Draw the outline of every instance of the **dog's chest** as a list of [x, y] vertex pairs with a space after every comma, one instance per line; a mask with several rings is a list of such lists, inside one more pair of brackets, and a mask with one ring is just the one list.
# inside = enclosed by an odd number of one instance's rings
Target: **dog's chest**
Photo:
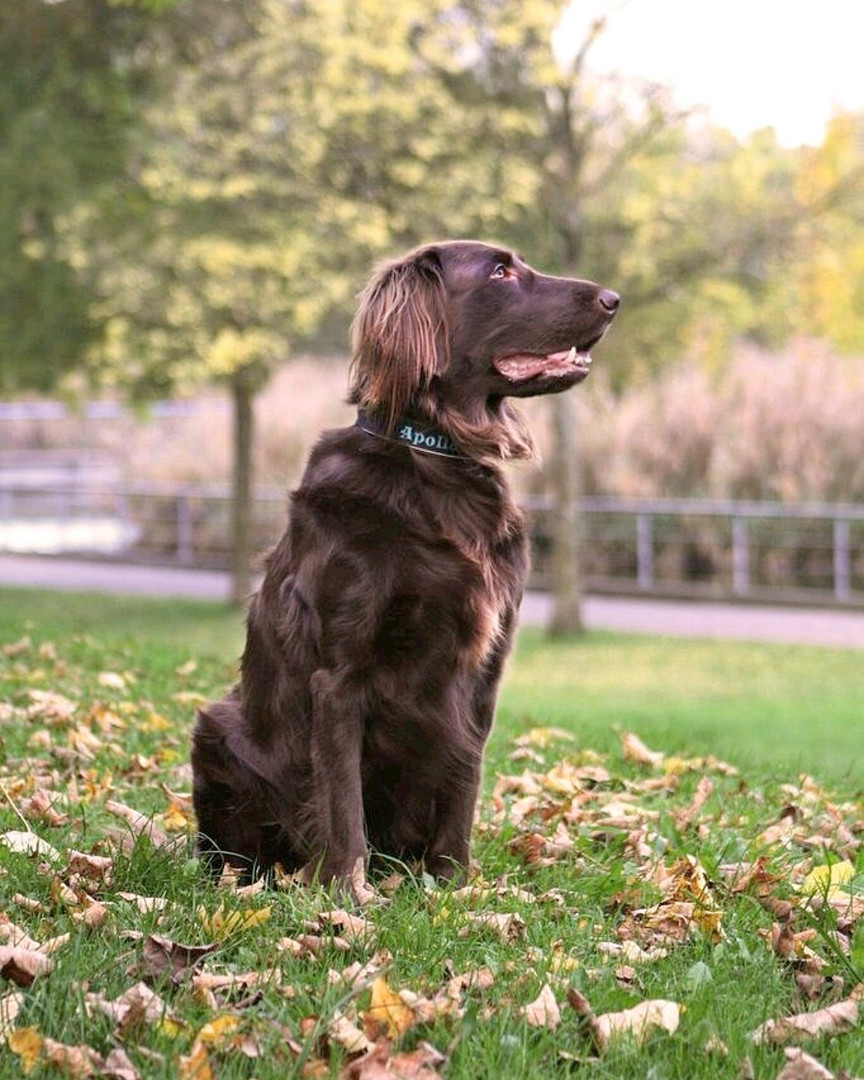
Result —
[[[441, 569], [450, 578], [449, 595], [463, 633], [460, 661], [470, 668], [480, 668], [496, 648], [520, 599], [527, 568], [526, 532], [522, 515], [504, 495], [499, 505], [492, 506], [485, 517], [476, 513], [470, 527], [454, 528], [453, 521], [441, 523], [441, 533], [451, 552], [452, 564]], [[449, 584], [441, 581], [442, 589]]]

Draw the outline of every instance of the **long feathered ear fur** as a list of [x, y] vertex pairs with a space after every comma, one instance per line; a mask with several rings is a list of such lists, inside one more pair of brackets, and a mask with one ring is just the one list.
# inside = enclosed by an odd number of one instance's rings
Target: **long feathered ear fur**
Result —
[[447, 322], [446, 297], [440, 261], [433, 249], [421, 249], [405, 258], [385, 264], [376, 272], [361, 295], [358, 309], [352, 325], [352, 380], [349, 400], [365, 410], [376, 413], [391, 429], [409, 406], [428, 386], [434, 375], [446, 368], [449, 334]]

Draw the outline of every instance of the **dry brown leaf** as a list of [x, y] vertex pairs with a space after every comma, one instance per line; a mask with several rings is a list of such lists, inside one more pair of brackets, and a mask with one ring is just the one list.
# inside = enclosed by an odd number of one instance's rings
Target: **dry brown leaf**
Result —
[[22, 987], [29, 987], [37, 976], [47, 973], [53, 968], [53, 961], [42, 952], [17, 946], [0, 946], [0, 975]]
[[148, 836], [154, 847], [161, 847], [175, 845], [181, 842], [176, 839], [169, 839], [166, 833], [155, 825], [152, 818], [117, 800], [106, 800], [105, 809], [110, 813], [126, 821], [133, 834], [141, 836]]
[[605, 1050], [615, 1038], [630, 1034], [640, 1046], [656, 1029], [662, 1029], [670, 1034], [674, 1034], [680, 1022], [680, 1006], [676, 1002], [660, 999], [654, 999], [641, 1002], [632, 1008], [618, 1012], [613, 1012], [594, 1017], [592, 1021], [592, 1031], [600, 1049]]
[[709, 777], [703, 776], [699, 781], [691, 803], [685, 808], [675, 813], [673, 817], [677, 830], [682, 832], [691, 827], [707, 801], [713, 793], [715, 787]]
[[664, 753], [649, 750], [638, 736], [630, 732], [624, 732], [621, 737], [621, 744], [625, 760], [636, 763], [656, 767], [662, 765], [665, 757]]
[[117, 897], [133, 904], [141, 914], [149, 914], [154, 912], [166, 910], [169, 906], [173, 906], [165, 897], [149, 897], [127, 892], [117, 892]]
[[32, 831], [10, 830], [0, 835], [0, 842], [9, 850], [17, 854], [37, 855], [52, 862], [58, 863], [62, 861], [62, 857], [59, 851]]
[[851, 997], [845, 1000], [816, 1011], [768, 1020], [753, 1032], [751, 1037], [756, 1044], [773, 1044], [794, 1043], [811, 1038], [840, 1035], [852, 1030], [858, 1022], [859, 1009], [858, 1002]]
[[72, 719], [77, 708], [77, 704], [60, 693], [35, 689], [31, 689], [28, 694], [32, 704], [27, 708], [27, 720], [39, 720], [51, 726], [59, 726], [69, 723]]
[[526, 1006], [523, 1011], [527, 1022], [529, 1026], [551, 1030], [556, 1030], [561, 1020], [561, 1014], [551, 987], [546, 983], [537, 998]]
[[818, 1061], [799, 1048], [786, 1048], [784, 1052], [787, 1059], [786, 1065], [775, 1080], [834, 1080], [834, 1075]]
[[168, 974], [175, 985], [183, 981], [188, 972], [196, 967], [204, 957], [218, 948], [218, 944], [192, 945], [181, 944], [161, 935], [150, 934], [144, 939], [142, 960], [136, 965], [136, 972], [141, 978], [152, 979]]
[[464, 992], [476, 990], [486, 990], [492, 987], [495, 981], [494, 973], [487, 966], [475, 970], [451, 976], [447, 984], [447, 994], [453, 1001], [458, 1001]]
[[350, 913], [342, 909], [337, 909], [318, 913], [316, 922], [311, 923], [309, 928], [313, 930], [326, 928], [328, 926], [334, 927], [341, 931], [344, 936], [350, 940], [362, 939], [374, 935], [375, 931], [375, 925], [372, 921]]
[[368, 1052], [374, 1045], [364, 1032], [346, 1016], [340, 1013], [336, 1013], [327, 1028], [328, 1038], [343, 1048], [350, 1055]]
[[424, 1041], [415, 1051], [393, 1054], [388, 1040], [382, 1039], [364, 1056], [346, 1065], [340, 1074], [340, 1080], [440, 1080], [439, 1069], [447, 1060], [437, 1049]]
[[126, 1039], [146, 1027], [157, 1025], [164, 1025], [171, 1031], [176, 1022], [164, 1000], [156, 994], [143, 982], [139, 982], [113, 1000], [106, 998], [103, 994], [91, 993], [85, 994], [85, 1007], [88, 1012], [97, 1011], [106, 1015], [117, 1024], [118, 1034]]
[[113, 878], [114, 862], [113, 858], [69, 850], [69, 862], [65, 872], [66, 876], [73, 874], [84, 879], [92, 886], [96, 884], [107, 887], [111, 886]]
[[46, 1037], [42, 1041], [40, 1056], [42, 1060], [59, 1068], [63, 1074], [76, 1080], [85, 1080], [102, 1075], [103, 1058], [89, 1046], [82, 1044], [71, 1046]]
[[663, 946], [685, 941], [698, 928], [712, 941], [716, 943], [722, 940], [722, 910], [707, 909], [694, 902], [670, 900], [646, 909], [639, 909], [627, 915], [615, 933], [623, 940], [636, 940], [647, 946]]
[[140, 1080], [140, 1074], [122, 1048], [115, 1048], [110, 1051], [105, 1060], [99, 1075], [110, 1080]]
[[473, 928], [484, 929], [490, 929], [508, 943], [514, 943], [525, 936], [526, 928], [524, 920], [517, 913], [469, 912], [466, 917], [470, 925], [463, 927], [459, 932], [458, 937], [463, 938], [469, 937]]
[[25, 817], [31, 820], [43, 822], [52, 827], [58, 827], [68, 823], [68, 814], [59, 812], [54, 807], [64, 799], [60, 793], [39, 788], [28, 798], [22, 800], [20, 806], [21, 811]]
[[640, 947], [635, 941], [626, 940], [620, 943], [614, 942], [600, 942], [597, 946], [598, 951], [609, 957], [623, 959], [629, 964], [640, 964], [653, 962], [668, 957], [668, 950], [656, 946], [646, 950]]
[[19, 991], [13, 991], [0, 997], [0, 1047], [6, 1042], [10, 1034], [14, 1031], [17, 1019], [24, 1001], [24, 995]]

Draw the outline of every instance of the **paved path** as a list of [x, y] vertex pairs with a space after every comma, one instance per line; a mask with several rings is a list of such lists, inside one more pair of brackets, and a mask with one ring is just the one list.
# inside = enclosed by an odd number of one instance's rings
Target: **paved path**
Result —
[[[864, 649], [864, 611], [786, 607], [779, 608], [711, 602], [694, 602], [633, 598], [588, 596], [584, 602], [583, 615], [588, 628], [684, 637], [719, 638], [826, 645]], [[224, 600], [228, 595], [228, 577], [224, 572], [27, 556], [0, 555], [0, 583], [49, 588]], [[551, 601], [544, 594], [528, 593], [523, 604], [522, 620], [532, 625], [545, 625], [551, 614]]]

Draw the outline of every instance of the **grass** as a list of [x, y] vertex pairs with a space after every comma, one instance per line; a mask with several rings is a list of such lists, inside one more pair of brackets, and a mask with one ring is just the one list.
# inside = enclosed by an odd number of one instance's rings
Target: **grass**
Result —
[[[783, 1065], [782, 1047], [755, 1045], [749, 1034], [766, 1018], [822, 1008], [864, 978], [864, 937], [860, 916], [838, 924], [829, 904], [807, 904], [800, 883], [813, 865], [851, 864], [852, 889], [864, 887], [860, 654], [838, 650], [679, 641], [599, 634], [553, 645], [526, 631], [509, 670], [490, 751], [475, 850], [483, 894], [433, 889], [422, 879], [406, 878], [388, 903], [363, 912], [369, 924], [357, 937], [327, 929], [328, 896], [289, 884], [248, 896], [208, 881], [191, 853], [185, 804], [174, 795], [188, 789], [188, 734], [197, 700], [221, 693], [233, 677], [242, 640], [241, 617], [214, 604], [5, 590], [0, 590], [0, 774], [4, 795], [0, 832], [33, 830], [60, 853], [57, 863], [0, 848], [0, 938], [11, 922], [38, 942], [69, 933], [53, 956], [55, 968], [25, 989], [12, 1050], [0, 1047], [0, 1076], [18, 1075], [31, 1045], [36, 1079], [58, 1074], [46, 1059], [64, 1055], [45, 1040], [88, 1046], [101, 1056], [123, 1047], [141, 1077], [252, 1078], [348, 1075], [352, 1067], [333, 1022], [340, 1013], [375, 1038], [382, 1019], [404, 1032], [377, 1053], [389, 1058], [391, 1074], [429, 1079], [436, 1071], [406, 1056], [430, 1043], [447, 1057], [441, 1073], [450, 1078], [582, 1076], [735, 1077], [745, 1057], [758, 1077], [776, 1077]], [[659, 997], [684, 1005], [676, 1033], [655, 1032], [643, 1044], [626, 1037], [599, 1054], [588, 1023], [567, 1002], [578, 989], [598, 1015]], [[181, 969], [176, 981], [148, 966], [153, 934], [186, 945], [218, 944], [200, 965], [210, 975], [260, 975], [262, 986], [206, 992]], [[688, 911], [679, 940], [664, 943], [668, 956], [637, 965], [603, 950], [631, 933], [647, 947], [660, 943], [644, 912], [670, 913]], [[829, 1068], [864, 1075], [864, 1039], [851, 1034], [821, 1038], [807, 1048]], [[113, 1001], [144, 978], [171, 1016], [104, 1015], [87, 995]], [[131, 832], [107, 811], [110, 798], [142, 810], [180, 842], [176, 851]], [[557, 1027], [531, 1026], [524, 1011], [547, 983], [561, 1011]], [[624, 757], [618, 737], [631, 730], [666, 757], [651, 765]], [[729, 887], [723, 867], [763, 856], [761, 876], [740, 892]], [[110, 879], [72, 868], [70, 849], [110, 857]], [[770, 946], [772, 926], [789, 934], [811, 930], [785, 958]], [[370, 963], [384, 982], [347, 987], [349, 965]], [[483, 988], [446, 989], [453, 975], [484, 971]], [[161, 910], [141, 909], [120, 893], [160, 899]], [[802, 973], [821, 979], [812, 1001], [802, 997]], [[57, 693], [73, 706], [70, 715], [33, 691]], [[62, 817], [52, 825], [39, 793], [44, 791]], [[707, 755], [732, 761], [741, 774], [731, 774]], [[710, 1039], [722, 1040], [727, 1053], [706, 1053]], [[838, 928], [851, 952], [836, 952]], [[355, 1080], [374, 1069], [354, 1062]], [[793, 904], [793, 921], [781, 914], [785, 899]]]

